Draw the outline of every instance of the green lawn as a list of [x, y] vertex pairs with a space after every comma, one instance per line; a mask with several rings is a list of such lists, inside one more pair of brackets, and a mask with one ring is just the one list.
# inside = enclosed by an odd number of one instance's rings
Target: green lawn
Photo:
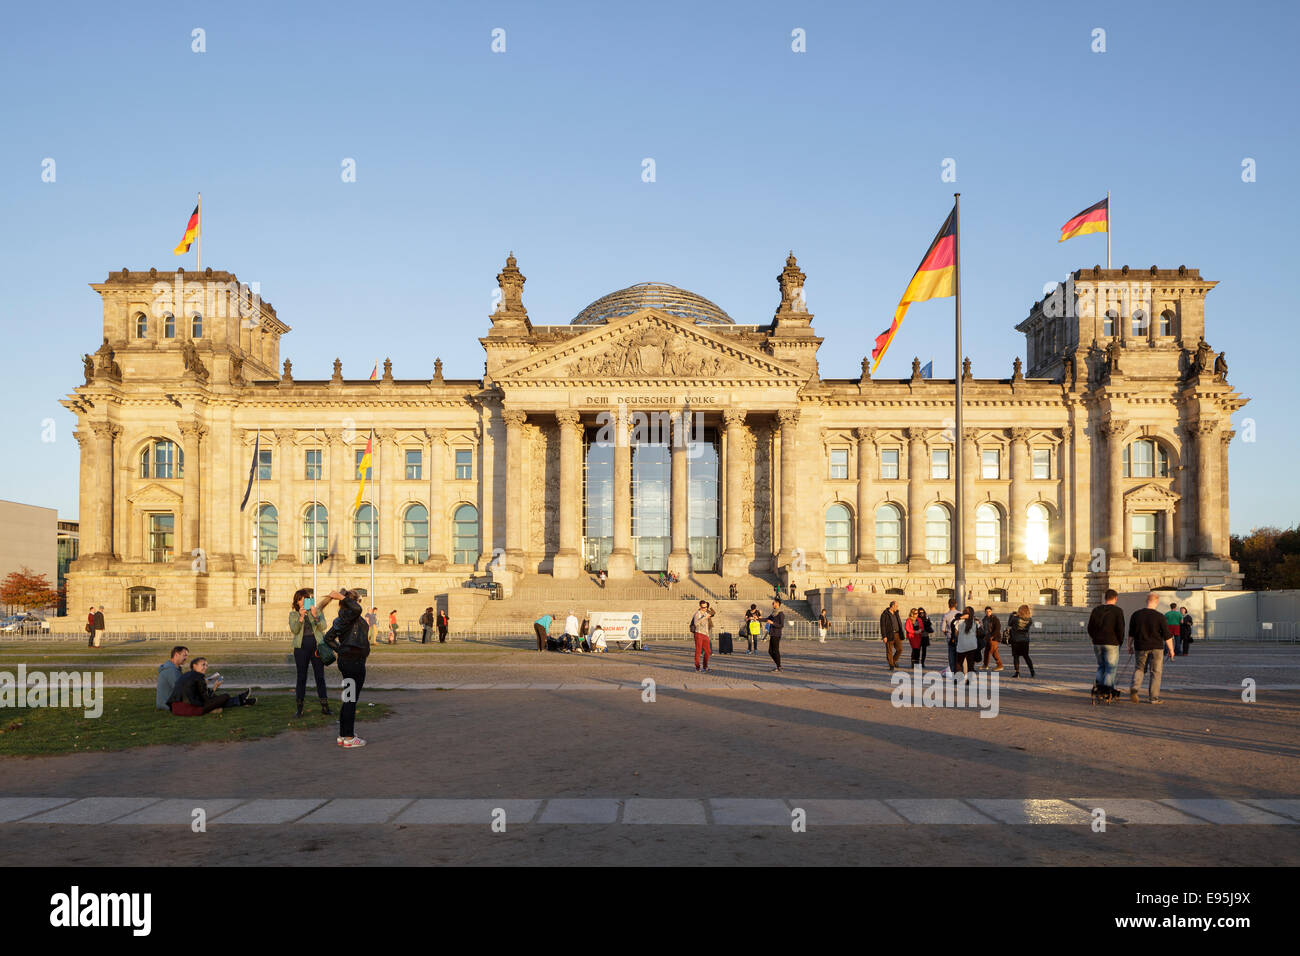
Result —
[[[324, 716], [314, 698], [309, 698], [302, 718], [294, 718], [295, 703], [292, 695], [260, 696], [255, 706], [229, 709], [221, 715], [181, 718], [156, 710], [154, 689], [105, 689], [104, 711], [99, 718], [87, 719], [80, 708], [24, 708], [0, 710], [0, 756], [39, 756], [71, 753], [115, 751], [138, 746], [250, 740], [306, 728], [337, 727], [339, 702], [331, 699], [332, 716]], [[358, 723], [379, 719], [390, 713], [389, 705], [369, 702], [363, 694], [357, 714]]]

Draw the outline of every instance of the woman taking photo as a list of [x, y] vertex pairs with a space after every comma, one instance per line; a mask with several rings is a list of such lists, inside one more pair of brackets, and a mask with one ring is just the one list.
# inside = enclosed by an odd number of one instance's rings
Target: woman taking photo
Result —
[[965, 676], [965, 681], [969, 682], [969, 673], [979, 667], [979, 644], [973, 607], [967, 606], [962, 613], [954, 620], [953, 625], [956, 638], [956, 655], [962, 672]]
[[331, 600], [328, 596], [318, 608], [314, 606], [313, 589], [303, 588], [294, 593], [289, 618], [289, 628], [293, 637], [293, 654], [296, 667], [296, 717], [303, 716], [307, 671], [309, 663], [314, 673], [316, 686], [322, 714], [330, 714], [323, 663], [316, 653], [317, 642], [326, 630], [323, 613], [323, 609]]
[[1032, 611], [1028, 605], [1022, 604], [1017, 611], [1010, 616], [1006, 630], [1012, 648], [1014, 667], [1013, 677], [1020, 677], [1020, 659], [1023, 657], [1028, 667], [1031, 678], [1036, 676], [1033, 663], [1029, 656], [1030, 630], [1032, 626]]

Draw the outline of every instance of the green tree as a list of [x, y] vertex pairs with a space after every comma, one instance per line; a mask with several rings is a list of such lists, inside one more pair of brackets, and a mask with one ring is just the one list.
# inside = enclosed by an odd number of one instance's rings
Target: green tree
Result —
[[1300, 589], [1300, 525], [1291, 529], [1281, 529], [1274, 527], [1255, 528], [1246, 536], [1231, 536], [1230, 541], [1230, 556], [1239, 564], [1244, 576], [1244, 587], [1249, 590]]

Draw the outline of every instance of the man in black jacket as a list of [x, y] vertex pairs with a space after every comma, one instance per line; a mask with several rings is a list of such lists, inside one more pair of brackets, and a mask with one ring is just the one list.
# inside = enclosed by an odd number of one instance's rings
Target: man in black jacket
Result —
[[887, 609], [881, 614], [880, 623], [880, 630], [882, 641], [884, 641], [888, 668], [891, 672], [896, 668], [897, 662], [901, 654], [903, 634], [903, 626], [899, 613], [897, 601], [891, 601]]
[[1118, 696], [1115, 686], [1120, 647], [1124, 637], [1124, 613], [1117, 605], [1118, 592], [1112, 588], [1105, 591], [1103, 604], [1093, 607], [1087, 625], [1087, 630], [1092, 642], [1098, 666], [1093, 693], [1099, 697], [1113, 699]]
[[190, 670], [176, 682], [169, 700], [172, 713], [179, 716], [198, 716], [229, 707], [252, 705], [256, 703], [256, 698], [251, 696], [251, 690], [238, 695], [217, 694], [221, 681], [217, 681], [215, 688], [209, 689], [207, 682], [208, 663], [206, 658], [198, 657], [190, 664]]
[[1159, 595], [1150, 592], [1147, 597], [1147, 607], [1132, 614], [1129, 625], [1130, 652], [1136, 654], [1135, 669], [1130, 689], [1130, 700], [1136, 704], [1148, 668], [1151, 674], [1149, 701], [1153, 704], [1161, 703], [1160, 692], [1161, 674], [1165, 652], [1173, 655], [1172, 641], [1165, 617], [1156, 609], [1159, 602]]
[[772, 613], [765, 619], [769, 625], [768, 635], [769, 649], [769, 654], [775, 664], [774, 672], [782, 672], [782, 668], [780, 652], [780, 642], [785, 622], [785, 617], [780, 598], [773, 598], [772, 603]]

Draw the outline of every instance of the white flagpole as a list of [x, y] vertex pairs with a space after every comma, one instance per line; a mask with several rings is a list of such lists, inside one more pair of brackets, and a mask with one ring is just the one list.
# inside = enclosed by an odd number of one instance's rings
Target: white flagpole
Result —
[[254, 514], [256, 532], [254, 536], [255, 548], [256, 575], [255, 584], [256, 620], [256, 633], [260, 638], [262, 630], [262, 613], [261, 566], [260, 558], [261, 548], [261, 538], [260, 515], [262, 506], [260, 491], [260, 425], [255, 443], [255, 459], [254, 466], [256, 470], [257, 492], [257, 502]]
[[198, 208], [198, 227], [196, 239], [196, 271], [202, 271], [201, 258], [201, 239], [203, 224], [203, 217], [201, 205], [201, 192], [199, 192], [197, 204]]
[[954, 193], [954, 285], [955, 307], [955, 433], [953, 447], [955, 453], [954, 472], [954, 494], [955, 512], [952, 539], [954, 546], [954, 578], [953, 597], [957, 600], [959, 610], [965, 607], [967, 602], [964, 560], [965, 541], [963, 536], [964, 508], [971, 504], [962, 500], [963, 472], [962, 467], [964, 434], [962, 385], [963, 371], [960, 276], [960, 240], [961, 234], [959, 212], [960, 193]]
[[[374, 571], [375, 553], [377, 541], [377, 525], [378, 521], [377, 510], [373, 502], [377, 500], [376, 487], [376, 479], [379, 471], [375, 466], [375, 459], [372, 454], [370, 479], [372, 500], [371, 525], [370, 578], [370, 590], [369, 594], [373, 606], [378, 607], [374, 599]], [[372, 427], [371, 436], [371, 446], [373, 450], [374, 429]]]
[[319, 445], [316, 426], [313, 430], [313, 442], [316, 447], [318, 458], [317, 464], [313, 469], [312, 533], [311, 544], [313, 559], [313, 599], [315, 599], [317, 584], [318, 558], [318, 536], [319, 532], [318, 523], [318, 498], [317, 481], [322, 457]]
[[1111, 245], [1112, 213], [1110, 199], [1110, 192], [1108, 189], [1107, 196], [1107, 270], [1111, 269]]

